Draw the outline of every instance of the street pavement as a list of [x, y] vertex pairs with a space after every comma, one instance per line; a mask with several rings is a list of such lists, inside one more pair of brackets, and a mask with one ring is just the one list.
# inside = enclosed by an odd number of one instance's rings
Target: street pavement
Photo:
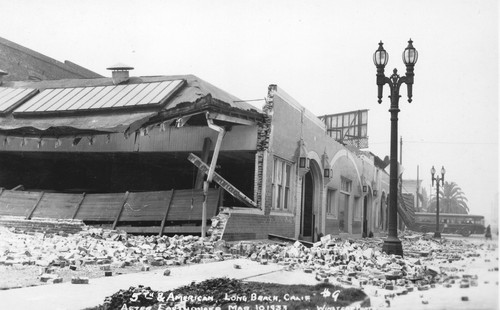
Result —
[[[370, 297], [371, 305], [374, 309], [396, 309], [415, 310], [430, 309], [434, 310], [443, 309], [457, 310], [461, 309], [490, 310], [499, 309], [499, 300], [498, 271], [487, 271], [498, 266], [498, 252], [488, 252], [484, 251], [480, 258], [475, 258], [475, 261], [458, 261], [451, 264], [446, 264], [447, 267], [455, 267], [464, 269], [464, 274], [478, 275], [478, 286], [472, 286], [468, 288], [460, 288], [458, 282], [450, 288], [437, 284], [435, 288], [432, 288], [426, 291], [419, 291], [415, 288], [414, 292], [409, 292], [405, 295], [395, 295], [400, 291], [382, 289], [378, 287], [367, 285], [363, 286], [363, 291]], [[249, 278], [248, 280], [262, 282], [289, 284], [295, 284], [299, 283], [309, 285], [317, 284], [318, 282], [313, 275], [297, 271], [291, 273], [283, 270], [274, 273], [257, 276]], [[332, 278], [329, 283], [338, 284], [344, 287], [351, 287], [343, 283], [338, 283]], [[467, 297], [469, 301], [462, 301], [461, 297]], [[484, 259], [490, 259], [490, 262], [485, 262]], [[360, 288], [359, 284], [352, 287]]]

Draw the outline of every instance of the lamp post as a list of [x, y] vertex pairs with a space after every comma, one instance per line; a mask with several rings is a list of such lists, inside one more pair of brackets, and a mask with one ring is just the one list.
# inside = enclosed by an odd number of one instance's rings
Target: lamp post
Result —
[[436, 171], [434, 167], [434, 165], [431, 170], [432, 182], [432, 186], [434, 186], [434, 181], [436, 181], [436, 230], [434, 234], [434, 238], [441, 238], [441, 233], [439, 227], [439, 187], [440, 181], [443, 186], [444, 186], [444, 176], [446, 171], [445, 170], [444, 165], [441, 169], [441, 179], [438, 174], [435, 178], [434, 175]]
[[385, 253], [390, 254], [403, 255], [402, 245], [397, 235], [397, 199], [398, 177], [398, 164], [397, 160], [398, 150], [398, 125], [399, 99], [399, 89], [404, 82], [407, 86], [408, 103], [412, 101], [412, 88], [414, 75], [413, 70], [418, 58], [417, 50], [413, 47], [411, 38], [406, 48], [403, 52], [402, 57], [403, 61], [406, 66], [406, 72], [405, 76], [399, 76], [396, 69], [393, 70], [393, 74], [389, 77], [385, 77], [384, 70], [388, 60], [388, 54], [383, 47], [382, 40], [379, 44], [379, 48], [374, 53], [373, 58], [377, 71], [378, 99], [379, 105], [382, 101], [383, 86], [388, 83], [390, 87], [390, 97], [391, 103], [389, 111], [391, 114], [391, 131], [390, 154], [390, 190], [389, 205], [388, 228], [388, 236], [385, 240], [382, 249]]

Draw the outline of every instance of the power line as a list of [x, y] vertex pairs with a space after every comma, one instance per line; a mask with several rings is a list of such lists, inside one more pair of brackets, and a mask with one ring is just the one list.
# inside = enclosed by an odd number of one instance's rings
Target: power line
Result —
[[261, 101], [265, 101], [265, 98], [261, 99], [257, 99], [241, 100], [233, 100], [233, 102], [248, 102]]
[[[409, 141], [405, 140], [404, 142], [406, 143], [421, 144], [448, 144], [467, 145], [498, 145], [498, 142], [453, 142], [433, 141]], [[389, 141], [383, 142], [374, 142], [370, 141], [370, 144], [387, 144], [391, 143]]]

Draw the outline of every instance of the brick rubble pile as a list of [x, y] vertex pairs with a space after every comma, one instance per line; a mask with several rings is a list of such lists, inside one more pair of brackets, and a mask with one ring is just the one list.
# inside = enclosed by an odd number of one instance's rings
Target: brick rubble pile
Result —
[[480, 255], [476, 252], [480, 248], [496, 252], [496, 246], [490, 245], [474, 245], [458, 240], [437, 240], [420, 235], [401, 236], [405, 257], [390, 255], [381, 252], [383, 241], [379, 239], [369, 239], [347, 240], [336, 239], [330, 235], [325, 236], [311, 248], [307, 248], [298, 241], [293, 244], [281, 245], [265, 243], [261, 244], [241, 242], [232, 247], [231, 251], [250, 258], [263, 264], [271, 262], [283, 265], [286, 270], [302, 270], [307, 273], [314, 274], [318, 281], [331, 282], [349, 286], [362, 287], [366, 284], [403, 294], [416, 290], [422, 291], [430, 289], [439, 284], [448, 287], [455, 285], [462, 287], [477, 286], [478, 280], [476, 275], [466, 274], [464, 269], [458, 268], [450, 263], [468, 258], [474, 259]]
[[[68, 234], [62, 231], [56, 234], [35, 232], [21, 233], [13, 228], [0, 227], [0, 265], [17, 269], [35, 266], [40, 268], [39, 281], [53, 283], [59, 283], [63, 280], [57, 275], [63, 268], [75, 271], [91, 266], [98, 267], [102, 272], [102, 276], [111, 276], [113, 271], [128, 267], [134, 267], [143, 271], [149, 270], [150, 266], [170, 266], [223, 260], [231, 257], [216, 249], [222, 242], [194, 236], [138, 236], [128, 235], [124, 232], [106, 229], [85, 227], [84, 231], [74, 234]], [[88, 283], [88, 279], [82, 278], [74, 279], [73, 283]]]
[[[383, 240], [379, 239], [340, 240], [330, 235], [325, 236], [311, 248], [307, 248], [299, 242], [282, 244], [270, 242], [238, 242], [229, 244], [215, 236], [204, 238], [193, 236], [132, 236], [120, 231], [86, 227], [83, 231], [75, 234], [59, 233], [55, 234], [33, 233], [28, 234], [16, 233], [14, 229], [0, 228], [0, 265], [16, 268], [34, 265], [40, 267], [39, 281], [50, 283], [58, 283], [63, 280], [57, 275], [57, 267], [76, 271], [83, 266], [98, 266], [102, 272], [101, 276], [111, 276], [117, 269], [133, 266], [143, 271], [149, 270], [150, 266], [157, 267], [201, 263], [244, 257], [264, 264], [273, 263], [282, 265], [285, 270], [302, 270], [315, 276], [318, 281], [337, 283], [343, 285], [361, 287], [365, 285], [371, 285], [403, 294], [415, 290], [427, 290], [438, 284], [446, 286], [459, 285], [464, 287], [478, 285], [476, 276], [463, 274], [463, 270], [452, 267], [452, 262], [462, 260], [467, 257], [477, 257], [477, 249], [486, 245], [474, 245], [457, 240], [453, 241], [444, 239], [439, 241], [420, 235], [411, 235], [401, 236], [405, 257], [390, 255], [381, 252]], [[76, 277], [71, 281], [76, 284], [88, 284], [88, 278]], [[224, 218], [220, 218], [214, 229], [224, 222]]]

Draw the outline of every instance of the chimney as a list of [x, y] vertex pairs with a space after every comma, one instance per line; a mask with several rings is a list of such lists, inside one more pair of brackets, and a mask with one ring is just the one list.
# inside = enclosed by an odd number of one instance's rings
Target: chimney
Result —
[[134, 69], [133, 67], [120, 63], [119, 63], [107, 68], [107, 70], [112, 70], [112, 75], [113, 83], [116, 85], [120, 84], [129, 80], [129, 71]]
[[0, 69], [0, 85], [2, 85], [3, 81], [3, 76], [8, 75], [8, 73]]

